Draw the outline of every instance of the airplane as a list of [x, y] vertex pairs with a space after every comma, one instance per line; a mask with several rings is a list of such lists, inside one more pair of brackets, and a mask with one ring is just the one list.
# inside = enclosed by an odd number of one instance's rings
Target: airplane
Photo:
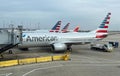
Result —
[[111, 12], [110, 14], [109, 12], [103, 21], [97, 29], [89, 32], [81, 32], [73, 33], [75, 32], [61, 33], [49, 33], [51, 32], [45, 33], [38, 32], [36, 33], [23, 33], [22, 40], [18, 46], [20, 48], [38, 47], [44, 46], [47, 47], [45, 46], [49, 46], [53, 49], [50, 49], [54, 52], [61, 51], [71, 50], [72, 49], [71, 46], [74, 45], [78, 45], [92, 43], [94, 41], [102, 40], [103, 39], [107, 37], [108, 33], [108, 27], [110, 19]]
[[80, 28], [79, 26], [76, 26], [74, 30], [72, 31], [74, 32], [78, 32]]
[[70, 23], [67, 23], [63, 28], [61, 31], [63, 33], [67, 32], [68, 30], [68, 26], [69, 28]]
[[55, 25], [49, 32], [59, 32], [61, 23], [61, 21], [58, 21]]
[[39, 30], [27, 31], [23, 31], [26, 32], [32, 32], [30, 33], [35, 32], [54, 32], [59, 33], [57, 32], [61, 33], [72, 32], [78, 32], [79, 28], [79, 26], [75, 27], [76, 28], [72, 31], [68, 31], [68, 26], [69, 28], [70, 23], [68, 23], [64, 26], [62, 30], [60, 32], [61, 21], [58, 21], [53, 27], [51, 30]]
[[73, 32], [78, 32], [80, 27], [78, 26], [77, 26], [72, 30], [61, 31], [63, 32], [61, 33]]
[[22, 31], [26, 33], [29, 32], [33, 33], [38, 32], [43, 32], [41, 33], [48, 32], [59, 32], [60, 31], [61, 21], [58, 21], [53, 27], [51, 30], [39, 30], [27, 31]]
[[71, 23], [67, 23], [63, 28], [61, 31], [62, 33], [73, 32], [78, 32], [79, 30], [79, 26], [76, 26], [73, 31], [68, 30], [68, 28], [70, 24]]

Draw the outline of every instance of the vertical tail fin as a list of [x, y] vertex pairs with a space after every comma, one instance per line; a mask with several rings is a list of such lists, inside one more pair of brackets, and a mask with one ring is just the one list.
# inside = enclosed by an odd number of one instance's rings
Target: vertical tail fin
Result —
[[108, 26], [110, 21], [110, 17], [111, 13], [108, 13], [107, 15], [101, 24], [95, 32], [96, 32], [96, 38], [101, 39], [105, 38], [106, 36], [107, 38], [108, 32]]
[[72, 31], [74, 32], [78, 32], [80, 27], [79, 26], [75, 27], [76, 28]]
[[59, 32], [61, 24], [61, 21], [58, 21], [54, 26], [49, 32]]
[[64, 33], [68, 31], [68, 26], [69, 28], [70, 23], [67, 23], [61, 31]]

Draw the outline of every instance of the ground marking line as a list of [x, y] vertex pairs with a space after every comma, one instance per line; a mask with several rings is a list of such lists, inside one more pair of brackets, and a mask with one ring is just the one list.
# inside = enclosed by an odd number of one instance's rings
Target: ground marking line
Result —
[[53, 66], [49, 67], [41, 68], [34, 69], [22, 75], [22, 76], [26, 76], [31, 73], [35, 71], [43, 69], [47, 69], [59, 67], [62, 67], [64, 65], [59, 65], [57, 66]]
[[7, 73], [5, 74], [0, 74], [0, 76], [8, 76], [14, 73]]

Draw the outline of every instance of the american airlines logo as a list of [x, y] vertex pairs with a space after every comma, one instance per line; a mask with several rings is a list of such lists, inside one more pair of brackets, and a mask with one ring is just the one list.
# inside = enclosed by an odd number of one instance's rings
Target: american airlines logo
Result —
[[25, 34], [21, 36], [23, 37], [27, 36], [25, 35]]
[[27, 38], [23, 41], [32, 42], [35, 41], [33, 42], [44, 41], [57, 41], [58, 40], [57, 36], [45, 36], [47, 35], [43, 36], [35, 37], [27, 36]]

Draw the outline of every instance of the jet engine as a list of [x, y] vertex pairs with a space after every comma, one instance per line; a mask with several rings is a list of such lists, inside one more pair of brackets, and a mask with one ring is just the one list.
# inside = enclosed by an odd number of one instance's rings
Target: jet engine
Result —
[[62, 43], [56, 43], [52, 45], [52, 51], [56, 52], [59, 51], [66, 51], [67, 49], [67, 45]]

